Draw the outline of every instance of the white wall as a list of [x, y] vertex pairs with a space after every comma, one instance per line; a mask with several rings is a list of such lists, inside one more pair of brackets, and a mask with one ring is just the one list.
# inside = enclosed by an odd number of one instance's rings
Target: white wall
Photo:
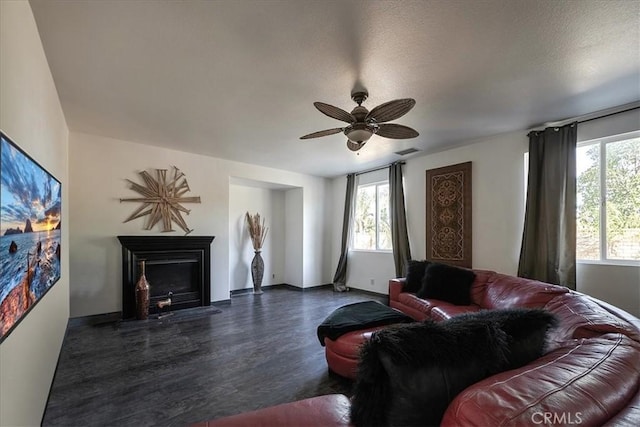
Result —
[[267, 220], [267, 224], [270, 228], [266, 243], [271, 254], [273, 267], [269, 276], [265, 273], [265, 280], [268, 280], [267, 284], [279, 284], [284, 283], [285, 269], [285, 260], [286, 256], [285, 252], [287, 220], [285, 205], [285, 190], [271, 190], [271, 211], [270, 216]]
[[478, 140], [469, 145], [431, 155], [410, 159], [404, 167], [406, 204], [408, 215], [408, 225], [413, 259], [423, 259], [426, 253], [425, 226], [426, 213], [425, 209], [425, 170], [470, 161], [472, 162], [472, 226], [473, 234], [472, 255], [474, 268], [494, 270], [509, 274], [516, 274], [520, 247], [524, 214], [524, 169], [523, 156], [528, 147], [525, 132], [516, 132]]
[[[512, 133], [473, 141], [468, 145], [435, 154], [408, 159], [403, 167], [408, 228], [413, 259], [424, 259], [426, 250], [425, 235], [425, 170], [464, 162], [472, 161], [473, 194], [472, 198], [473, 244], [473, 267], [496, 270], [509, 274], [516, 274], [524, 210], [524, 189], [523, 156], [527, 146], [526, 136], [521, 133]], [[386, 293], [389, 279], [396, 276], [391, 254], [358, 252], [351, 251], [349, 259], [348, 284], [351, 287]], [[339, 203], [340, 216], [344, 205], [345, 178], [340, 176], [333, 181], [334, 203]], [[339, 254], [339, 231], [333, 230], [334, 244], [335, 268]], [[342, 228], [341, 222], [335, 227]], [[374, 286], [369, 284], [374, 278]]]
[[640, 268], [636, 266], [608, 265], [602, 264], [578, 263], [576, 271], [576, 275], [577, 287], [579, 291], [608, 302], [640, 318]]
[[355, 251], [351, 250], [348, 255], [347, 286], [351, 288], [361, 289], [384, 294], [388, 293], [388, 280], [395, 277], [395, 268], [392, 254], [387, 252], [375, 252]]
[[26, 316], [0, 345], [0, 426], [27, 426], [40, 425], [69, 316], [69, 218], [68, 131], [55, 86], [46, 60], [32, 13], [28, 2], [16, 2], [0, 1], [0, 128], [24, 150], [57, 178], [62, 184], [62, 265], [61, 278]]
[[303, 287], [303, 218], [303, 189], [299, 188], [285, 191], [285, 208], [287, 215], [285, 238], [285, 283], [295, 286]]
[[[122, 222], [138, 205], [134, 203], [119, 203], [119, 199], [136, 195], [127, 186], [125, 178], [139, 182], [137, 171], [176, 166], [184, 172], [191, 188], [190, 196], [200, 196], [202, 203], [185, 205], [192, 211], [185, 219], [190, 228], [194, 229], [193, 235], [213, 235], [211, 288], [212, 302], [229, 299], [230, 281], [230, 178], [236, 178], [299, 187], [304, 190], [300, 221], [314, 223], [317, 207], [324, 203], [326, 179], [199, 155], [80, 133], [70, 133], [71, 223], [71, 313], [72, 317], [121, 311], [121, 273], [120, 246], [116, 235], [152, 235], [160, 233], [157, 229], [145, 232], [141, 218], [127, 223]], [[321, 255], [314, 260], [320, 266], [304, 264], [300, 266], [306, 278], [292, 284], [313, 285], [325, 284], [329, 263]], [[325, 227], [321, 226], [301, 228], [300, 239], [313, 250], [324, 239]]]
[[[328, 270], [331, 260], [327, 258], [326, 243], [327, 228], [326, 215], [327, 209], [334, 209], [327, 202], [329, 193], [327, 188], [328, 186], [328, 180], [322, 179], [311, 183], [303, 189], [303, 227], [302, 231], [303, 239], [303, 275], [302, 286], [303, 288], [316, 286], [326, 284], [331, 282], [328, 276]], [[316, 239], [307, 239], [306, 236], [317, 235]], [[319, 236], [317, 234], [318, 230], [324, 230]]]
[[[425, 258], [425, 170], [464, 162], [472, 161], [473, 213], [473, 267], [498, 271], [507, 274], [515, 275], [517, 271], [523, 225], [525, 192], [524, 185], [525, 168], [523, 155], [528, 149], [527, 130], [470, 141], [468, 145], [437, 153], [408, 159], [404, 167], [405, 188], [408, 228], [413, 259]], [[577, 264], [577, 289], [640, 316], [640, 266], [621, 266], [581, 263]], [[348, 286], [383, 293], [387, 293], [387, 280], [396, 274], [389, 254], [373, 254], [351, 251], [349, 257]], [[578, 141], [637, 130], [640, 125], [640, 110], [629, 112], [587, 122], [578, 126]], [[331, 186], [333, 203], [336, 208], [331, 215], [333, 220], [332, 241], [332, 267], [335, 271], [340, 253], [340, 243], [346, 181], [344, 177], [333, 178]], [[375, 279], [375, 284], [371, 287], [370, 279]]]
[[247, 228], [245, 215], [247, 211], [251, 214], [260, 213], [261, 217], [265, 219], [265, 223], [269, 230], [261, 253], [264, 263], [264, 276], [262, 285], [267, 286], [284, 282], [284, 269], [285, 225], [284, 190], [280, 190], [232, 184], [230, 190], [229, 210], [230, 226], [229, 264], [230, 268], [230, 291], [254, 288], [251, 276], [251, 262], [254, 256], [254, 252]]

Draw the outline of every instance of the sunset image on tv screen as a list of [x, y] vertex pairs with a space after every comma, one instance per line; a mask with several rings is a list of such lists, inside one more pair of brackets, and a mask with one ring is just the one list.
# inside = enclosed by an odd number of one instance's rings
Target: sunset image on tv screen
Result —
[[28, 311], [60, 278], [61, 226], [61, 183], [10, 141], [4, 134], [0, 134], [0, 322], [0, 341]]

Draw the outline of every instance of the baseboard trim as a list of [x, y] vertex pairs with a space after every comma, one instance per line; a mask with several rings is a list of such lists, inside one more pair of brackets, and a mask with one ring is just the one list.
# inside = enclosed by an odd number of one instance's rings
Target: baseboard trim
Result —
[[95, 315], [84, 316], [71, 318], [69, 320], [68, 327], [85, 326], [93, 326], [102, 324], [107, 323], [111, 323], [122, 320], [122, 312], [112, 312], [108, 313], [104, 313]]
[[[262, 289], [265, 292], [276, 289], [281, 289], [283, 288], [302, 292], [315, 291], [334, 286], [331, 284], [325, 284], [307, 287], [304, 288], [297, 286], [285, 283], [278, 284], [263, 286]], [[244, 289], [234, 290], [230, 291], [230, 296], [232, 297], [250, 294], [254, 293], [253, 292], [253, 288], [246, 288]]]
[[280, 284], [282, 285], [277, 285], [279, 286], [288, 289], [303, 292], [315, 291], [323, 289], [328, 287], [332, 287], [332, 284], [326, 284], [318, 285], [307, 287], [304, 288], [288, 284]]
[[[242, 289], [231, 290], [230, 295], [231, 297], [243, 295], [248, 294], [252, 294], [253, 292], [253, 288], [246, 288]], [[279, 287], [285, 285], [283, 284], [274, 284], [272, 285], [265, 285], [260, 288], [264, 291], [268, 291], [274, 288]]]
[[357, 292], [375, 296], [388, 296], [388, 293], [381, 293], [363, 289], [353, 287], [348, 289], [351, 291], [357, 291]]

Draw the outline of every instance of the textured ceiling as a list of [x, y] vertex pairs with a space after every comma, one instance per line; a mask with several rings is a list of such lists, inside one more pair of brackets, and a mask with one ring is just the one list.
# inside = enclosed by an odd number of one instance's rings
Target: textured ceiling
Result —
[[[332, 176], [382, 165], [401, 158], [393, 152], [412, 147], [428, 153], [475, 138], [518, 130], [640, 100], [640, 1], [483, 0], [441, 1], [144, 1], [86, 1], [30, 0], [70, 130], [94, 134], [321, 176]], [[363, 85], [370, 93], [366, 108], [397, 98], [413, 97], [418, 105], [396, 122], [415, 128], [421, 136], [408, 140], [390, 140], [375, 135], [358, 156], [346, 148], [343, 134], [302, 141], [300, 135], [344, 125], [316, 111], [313, 101], [322, 101], [350, 111], [355, 105], [349, 96], [354, 85]]]

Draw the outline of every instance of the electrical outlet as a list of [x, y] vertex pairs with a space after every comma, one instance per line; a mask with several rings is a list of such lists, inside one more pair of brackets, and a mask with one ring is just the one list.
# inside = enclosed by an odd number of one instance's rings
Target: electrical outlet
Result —
[[375, 279], [371, 278], [370, 281], [370, 285], [373, 286], [375, 285]]
[[272, 274], [272, 279], [275, 279], [275, 273]]

